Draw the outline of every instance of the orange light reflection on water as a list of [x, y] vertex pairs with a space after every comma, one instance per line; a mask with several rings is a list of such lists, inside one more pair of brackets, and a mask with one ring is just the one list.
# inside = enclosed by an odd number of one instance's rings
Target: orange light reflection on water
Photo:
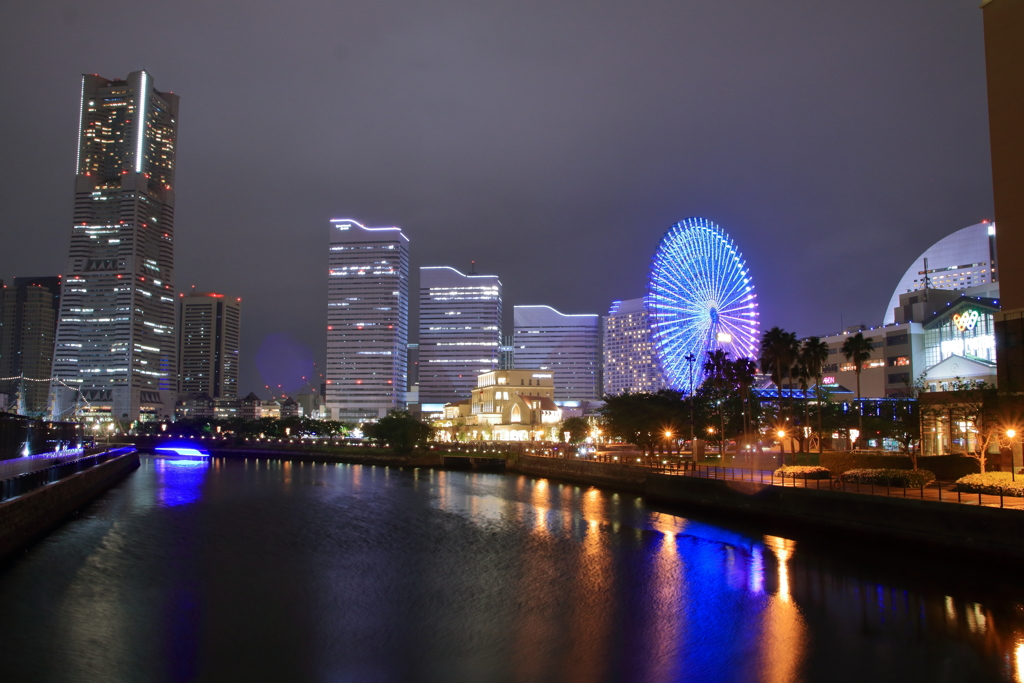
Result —
[[772, 536], [765, 536], [764, 543], [777, 557], [778, 589], [776, 594], [770, 597], [763, 613], [761, 633], [759, 638], [761, 679], [767, 683], [786, 683], [798, 679], [798, 674], [804, 660], [808, 635], [805, 621], [798, 607], [792, 599], [789, 570], [789, 562], [795, 549], [795, 542]]

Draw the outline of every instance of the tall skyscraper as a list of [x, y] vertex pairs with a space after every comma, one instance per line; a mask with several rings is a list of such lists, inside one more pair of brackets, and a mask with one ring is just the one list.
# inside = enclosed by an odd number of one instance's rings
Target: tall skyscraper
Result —
[[535, 369], [552, 371], [554, 375], [556, 401], [596, 400], [602, 395], [600, 378], [601, 346], [600, 315], [592, 314], [569, 315], [561, 313], [551, 307], [542, 306], [514, 306], [514, 321], [515, 363], [517, 369]]
[[419, 378], [419, 400], [425, 406], [448, 403], [469, 398], [477, 383], [478, 375], [498, 368], [501, 319], [501, 283], [496, 275], [467, 275], [449, 267], [422, 267], [420, 271]]
[[398, 227], [368, 228], [350, 219], [331, 220], [328, 282], [326, 403], [330, 419], [353, 421], [383, 417], [390, 410], [403, 408], [407, 381], [407, 359], [409, 288], [409, 262], [408, 239]]
[[15, 278], [12, 285], [3, 287], [0, 310], [0, 378], [24, 377], [24, 379], [0, 381], [0, 393], [7, 394], [9, 408], [31, 416], [43, 415], [48, 409], [49, 382], [45, 382], [51, 375], [61, 284], [61, 276]]
[[[59, 318], [53, 373], [70, 386], [80, 387], [82, 403], [94, 415], [130, 420], [172, 416], [176, 397], [176, 350], [173, 270], [174, 210], [174, 182], [178, 95], [156, 91], [150, 74], [137, 70], [124, 79], [109, 80], [95, 75], [83, 75], [76, 169], [74, 217]], [[68, 418], [78, 397], [55, 383], [53, 401], [56, 417]]]
[[604, 320], [603, 343], [603, 375], [604, 393], [614, 395], [626, 392], [655, 392], [667, 386], [657, 362], [651, 332], [650, 317], [644, 306], [644, 298], [614, 302]]
[[233, 399], [238, 397], [239, 345], [240, 339], [240, 299], [232, 299], [216, 293], [198, 293], [180, 297], [180, 308], [178, 321], [179, 353], [179, 391], [183, 394], [205, 394], [213, 399]]

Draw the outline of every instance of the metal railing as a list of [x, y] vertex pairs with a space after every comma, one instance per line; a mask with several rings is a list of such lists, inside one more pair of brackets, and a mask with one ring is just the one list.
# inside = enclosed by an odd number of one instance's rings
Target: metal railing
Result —
[[5, 501], [25, 494], [104, 463], [112, 459], [133, 451], [135, 447], [125, 447], [68, 461], [8, 478], [0, 481], [0, 501]]
[[[987, 507], [1024, 510], [1024, 498], [1020, 497], [960, 491], [954, 481], [933, 481], [923, 486], [913, 487], [893, 483], [891, 479], [887, 479], [885, 484], [852, 482], [845, 481], [830, 474], [821, 478], [808, 478], [799, 474], [781, 473], [771, 470], [701, 464], [689, 458], [644, 457], [619, 460], [601, 455], [594, 457], [578, 458], [582, 461], [641, 467], [662, 474], [755, 483], [766, 485], [815, 489], [826, 491], [832, 490], [869, 495], [918, 499]], [[534, 453], [542, 457], [559, 457], [540, 453]]]

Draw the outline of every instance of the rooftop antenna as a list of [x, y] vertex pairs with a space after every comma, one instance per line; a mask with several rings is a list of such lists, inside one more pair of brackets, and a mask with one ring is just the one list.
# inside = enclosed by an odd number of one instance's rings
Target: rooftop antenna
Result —
[[471, 261], [470, 275], [476, 275], [475, 266], [475, 260]]
[[928, 258], [923, 258], [924, 266], [924, 302], [928, 302], [929, 275], [928, 262]]

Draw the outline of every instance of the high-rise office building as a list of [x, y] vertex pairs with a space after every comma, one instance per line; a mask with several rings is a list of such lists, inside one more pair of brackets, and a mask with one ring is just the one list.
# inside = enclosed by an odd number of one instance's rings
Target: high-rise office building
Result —
[[420, 271], [419, 378], [419, 399], [425, 409], [468, 398], [477, 384], [478, 375], [498, 369], [501, 316], [501, 283], [496, 275], [466, 275], [451, 267], [422, 267]]
[[[97, 415], [130, 420], [172, 416], [176, 397], [175, 293], [173, 279], [174, 185], [178, 95], [156, 91], [151, 75], [137, 70], [124, 79], [109, 80], [95, 75], [83, 75], [75, 184], [74, 219], [59, 316], [53, 374], [69, 385], [80, 387], [82, 406]], [[67, 418], [80, 398], [55, 383], [53, 387], [55, 417]]]
[[601, 341], [600, 316], [592, 314], [566, 315], [548, 306], [514, 306], [514, 321], [515, 363], [517, 369], [533, 369], [554, 372], [555, 402], [596, 400], [601, 396]]
[[179, 347], [178, 351], [179, 367], [178, 374], [179, 392], [188, 395], [205, 394], [212, 399], [233, 399], [238, 397], [239, 348], [240, 340], [240, 299], [233, 299], [217, 293], [195, 293], [187, 295], [181, 294], [178, 322]]
[[368, 228], [352, 220], [336, 219], [331, 221], [328, 283], [326, 404], [330, 419], [350, 421], [383, 417], [390, 410], [403, 408], [407, 381], [407, 359], [409, 288], [409, 262], [408, 239], [398, 227]]
[[19, 277], [14, 279], [12, 285], [3, 287], [0, 307], [0, 378], [17, 378], [0, 382], [0, 392], [8, 396], [7, 404], [22, 414], [37, 416], [44, 414], [48, 408], [49, 382], [45, 382], [51, 375], [55, 336], [60, 296], [61, 276], [45, 277]]
[[655, 392], [667, 386], [657, 361], [651, 333], [650, 317], [645, 307], [643, 298], [614, 302], [604, 320], [603, 343], [603, 375], [604, 393], [614, 395], [626, 392]]

